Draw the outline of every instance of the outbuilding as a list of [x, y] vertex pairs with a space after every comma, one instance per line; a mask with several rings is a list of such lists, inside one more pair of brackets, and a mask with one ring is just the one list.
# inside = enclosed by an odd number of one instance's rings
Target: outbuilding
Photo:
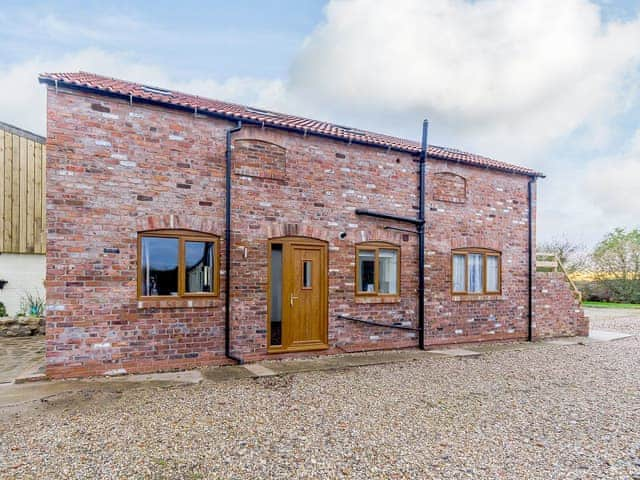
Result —
[[[45, 187], [46, 139], [39, 135], [0, 121], [0, 316], [31, 315], [34, 304], [41, 305], [44, 295], [46, 231], [45, 218]], [[0, 324], [0, 335], [6, 333]]]

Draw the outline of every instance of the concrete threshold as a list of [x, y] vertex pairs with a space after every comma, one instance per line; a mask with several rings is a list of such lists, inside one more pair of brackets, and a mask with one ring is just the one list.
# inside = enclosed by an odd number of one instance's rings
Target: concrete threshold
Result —
[[276, 360], [269, 360], [237, 366], [208, 367], [203, 369], [203, 374], [206, 379], [214, 382], [247, 378], [256, 378], [309, 372], [338, 370], [357, 367], [414, 361], [429, 356], [429, 352], [415, 349], [352, 353], [322, 357]]
[[253, 364], [247, 364], [242, 366], [251, 373], [253, 377], [261, 377], [274, 376], [278, 374], [276, 372], [258, 363]]
[[585, 345], [589, 342], [587, 337], [561, 337], [559, 338], [553, 338], [541, 341], [542, 343], [552, 345], [564, 346], [577, 345]]
[[564, 346], [575, 345], [586, 345], [592, 343], [597, 343], [614, 341], [633, 337], [633, 335], [621, 332], [598, 330], [592, 330], [589, 333], [588, 337], [581, 336], [573, 337], [550, 338], [542, 341], [544, 344]]
[[478, 357], [482, 353], [459, 348], [450, 349], [432, 350], [421, 351], [416, 349], [388, 350], [342, 354], [322, 357], [296, 359], [270, 360], [238, 366], [232, 366], [210, 367], [203, 369], [203, 374], [206, 379], [213, 381], [222, 381], [246, 378], [254, 378], [294, 374], [307, 372], [341, 370], [350, 368], [416, 361], [421, 359], [440, 356], [449, 357]]
[[480, 352], [467, 349], [459, 348], [450, 348], [446, 349], [429, 350], [428, 353], [436, 355], [441, 355], [449, 357], [478, 357], [482, 354]]
[[624, 339], [627, 338], [632, 337], [633, 335], [620, 332], [600, 330], [591, 330], [588, 337], [590, 341], [599, 342], [606, 342]]

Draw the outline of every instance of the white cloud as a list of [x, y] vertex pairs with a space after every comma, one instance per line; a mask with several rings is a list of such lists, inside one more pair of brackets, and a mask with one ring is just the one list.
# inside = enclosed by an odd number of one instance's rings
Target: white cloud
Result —
[[[512, 161], [529, 161], [530, 154], [581, 127], [590, 129], [592, 118], [609, 118], [627, 105], [631, 85], [640, 80], [640, 19], [626, 23], [602, 24], [598, 7], [586, 0], [485, 0], [471, 2], [460, 0], [416, 0], [344, 1], [336, 0], [326, 7], [326, 21], [310, 35], [292, 68], [290, 88], [300, 102], [306, 101], [309, 112], [333, 104], [378, 114], [401, 114], [413, 122], [421, 115], [428, 115], [442, 135], [462, 139], [465, 147], [500, 156]], [[402, 134], [408, 125], [398, 125]]]
[[607, 156], [594, 158], [577, 166], [557, 169], [554, 174], [539, 182], [539, 212], [538, 217], [539, 239], [546, 240], [563, 235], [587, 245], [592, 245], [602, 238], [605, 233], [617, 227], [640, 227], [640, 196], [638, 195], [640, 174], [640, 128], [620, 152], [613, 152]]
[[584, 188], [586, 200], [592, 202], [596, 214], [599, 213], [602, 220], [615, 226], [632, 224], [640, 225], [640, 198], [638, 194], [640, 187], [640, 128], [632, 140], [627, 150], [618, 155], [594, 160], [587, 165], [584, 177]]
[[90, 48], [68, 54], [56, 59], [33, 59], [0, 68], [0, 109], [2, 116], [0, 120], [43, 135], [46, 135], [46, 88], [37, 82], [37, 75], [44, 72], [77, 71], [82, 70], [128, 80], [155, 85], [210, 97], [245, 103], [253, 103], [269, 107], [273, 107], [283, 95], [282, 83], [277, 80], [232, 77], [221, 83], [209, 78], [195, 78], [185, 82], [177, 81], [167, 69], [157, 65], [145, 64], [126, 54], [110, 53], [103, 50]]
[[[611, 139], [617, 135], [614, 116], [639, 107], [640, 86], [640, 18], [603, 24], [598, 7], [586, 0], [434, 0], [427, 2], [420, 0], [332, 0], [326, 7], [326, 20], [308, 37], [291, 67], [288, 80], [236, 77], [221, 81], [204, 76], [180, 81], [170, 66], [146, 63], [129, 54], [105, 49], [81, 49], [57, 58], [36, 58], [13, 64], [0, 64], [0, 120], [45, 134], [45, 88], [36, 82], [38, 72], [84, 70], [206, 96], [316, 117], [417, 139], [423, 115], [432, 121], [431, 141], [490, 155], [509, 162], [531, 165], [550, 175], [540, 182], [539, 235], [542, 239], [563, 234], [591, 244], [612, 226], [637, 225], [640, 206], [633, 180], [640, 177], [640, 137], [623, 152]], [[79, 29], [55, 16], [44, 16], [38, 27], [48, 34], [80, 35], [87, 39], [108, 42], [119, 35], [102, 38], [88, 29]], [[103, 20], [115, 24], [111, 30], [128, 36], [147, 31], [163, 36], [165, 32], [144, 24], [117, 29], [118, 19]], [[584, 161], [569, 163], [556, 153], [562, 148], [584, 151]], [[603, 158], [592, 158], [595, 151], [611, 151]]]

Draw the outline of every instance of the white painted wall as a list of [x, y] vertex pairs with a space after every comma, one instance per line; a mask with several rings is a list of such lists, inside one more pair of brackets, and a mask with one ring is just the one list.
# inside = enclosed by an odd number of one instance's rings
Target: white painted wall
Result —
[[12, 254], [2, 253], [0, 256], [0, 280], [4, 280], [9, 281], [0, 292], [0, 302], [4, 303], [9, 315], [13, 315], [18, 313], [20, 308], [20, 300], [23, 295], [27, 291], [33, 294], [37, 293], [44, 298], [45, 293], [44, 284], [46, 265], [45, 255], [23, 254]]

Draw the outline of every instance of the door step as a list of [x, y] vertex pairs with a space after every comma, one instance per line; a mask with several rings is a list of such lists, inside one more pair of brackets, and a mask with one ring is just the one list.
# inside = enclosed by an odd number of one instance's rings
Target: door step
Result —
[[242, 366], [248, 371], [255, 377], [261, 377], [274, 376], [278, 374], [276, 372], [262, 365], [253, 363], [255, 364], [247, 364]]

